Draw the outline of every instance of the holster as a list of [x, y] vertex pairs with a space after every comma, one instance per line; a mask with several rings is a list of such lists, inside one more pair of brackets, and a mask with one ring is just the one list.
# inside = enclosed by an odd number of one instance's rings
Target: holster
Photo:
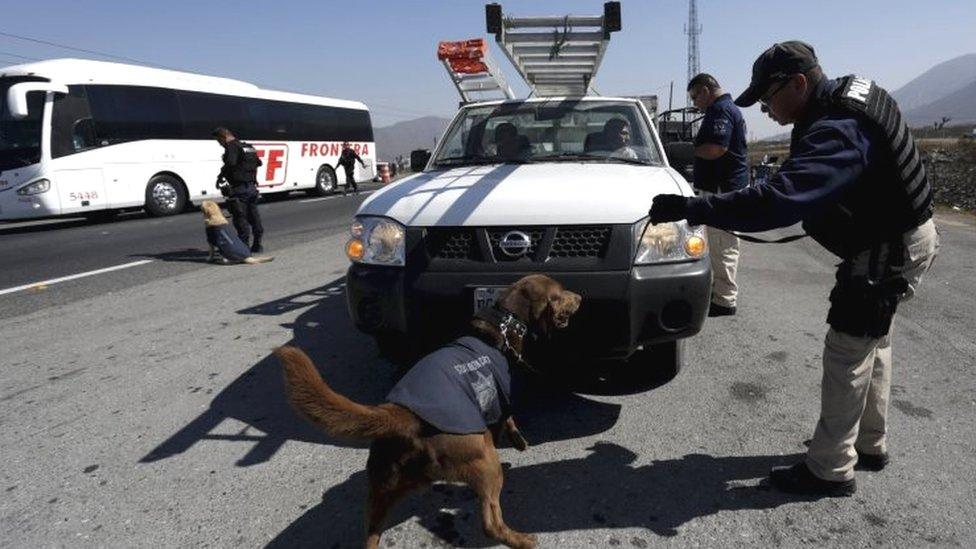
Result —
[[885, 279], [877, 282], [862, 276], [850, 278], [842, 270], [838, 272], [836, 285], [830, 295], [831, 306], [828, 313], [827, 322], [834, 330], [854, 336], [878, 338], [886, 336], [889, 332], [900, 297], [908, 291], [908, 281], [900, 276]]

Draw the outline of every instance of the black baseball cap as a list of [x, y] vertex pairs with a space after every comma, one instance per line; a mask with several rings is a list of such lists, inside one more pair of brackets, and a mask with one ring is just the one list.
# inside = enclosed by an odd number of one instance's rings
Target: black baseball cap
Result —
[[735, 100], [735, 104], [741, 107], [749, 107], [757, 102], [773, 83], [780, 81], [794, 74], [805, 72], [819, 65], [816, 55], [812, 46], [802, 41], [787, 41], [775, 44], [760, 55], [756, 60], [753, 66], [751, 82], [748, 88]]

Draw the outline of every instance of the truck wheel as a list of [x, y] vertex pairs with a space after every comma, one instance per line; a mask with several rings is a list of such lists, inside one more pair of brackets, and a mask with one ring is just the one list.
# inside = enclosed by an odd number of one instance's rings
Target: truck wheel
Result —
[[149, 215], [156, 217], [176, 214], [182, 212], [187, 202], [187, 193], [181, 181], [170, 175], [162, 174], [153, 177], [149, 182], [146, 189], [145, 209]]
[[337, 188], [337, 178], [335, 172], [331, 166], [325, 165], [321, 165], [316, 175], [315, 184], [311, 192], [318, 196], [326, 196], [334, 193]]

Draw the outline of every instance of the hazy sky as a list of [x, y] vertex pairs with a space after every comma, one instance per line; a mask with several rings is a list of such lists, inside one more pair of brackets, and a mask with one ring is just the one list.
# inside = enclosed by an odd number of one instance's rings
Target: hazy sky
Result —
[[[428, 114], [451, 116], [457, 105], [457, 96], [434, 52], [438, 40], [486, 37], [483, 0], [401, 0], [238, 2], [173, 0], [164, 2], [92, 0], [86, 1], [48, 0], [42, 6], [25, 1], [5, 3], [0, 32], [120, 55], [168, 67], [251, 81], [262, 87], [359, 100], [371, 106], [376, 127]], [[933, 65], [962, 54], [976, 52], [976, 0], [806, 0], [699, 0], [701, 70], [714, 74], [728, 91], [736, 94], [746, 87], [754, 57], [774, 42], [798, 37], [813, 44], [827, 73], [834, 76], [854, 72], [871, 77], [893, 91]], [[687, 40], [683, 32], [688, 10], [688, 0], [623, 0], [623, 31], [615, 33], [595, 85], [603, 95], [658, 94], [666, 105], [670, 82], [674, 80], [675, 104], [683, 104], [686, 79]], [[602, 14], [602, 1], [541, 1], [513, 0], [500, 2], [505, 13], [519, 15]], [[94, 56], [0, 35], [0, 66], [24, 61], [17, 56], [41, 58]], [[784, 131], [752, 107], [745, 112], [752, 139]], [[494, 55], [511, 81], [519, 81], [516, 73], [496, 48]]]

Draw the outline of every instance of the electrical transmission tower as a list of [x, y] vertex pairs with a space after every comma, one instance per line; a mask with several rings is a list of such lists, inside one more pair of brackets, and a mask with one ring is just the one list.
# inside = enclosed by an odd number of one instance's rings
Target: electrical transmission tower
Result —
[[[687, 25], [685, 27], [685, 33], [688, 37], [688, 44], [687, 77], [686, 84], [696, 75], [699, 73], [699, 55], [698, 38], [702, 30], [702, 26], [698, 22], [698, 15], [697, 11], [696, 0], [689, 0], [689, 17]], [[691, 106], [690, 98], [686, 98], [687, 106]]]

